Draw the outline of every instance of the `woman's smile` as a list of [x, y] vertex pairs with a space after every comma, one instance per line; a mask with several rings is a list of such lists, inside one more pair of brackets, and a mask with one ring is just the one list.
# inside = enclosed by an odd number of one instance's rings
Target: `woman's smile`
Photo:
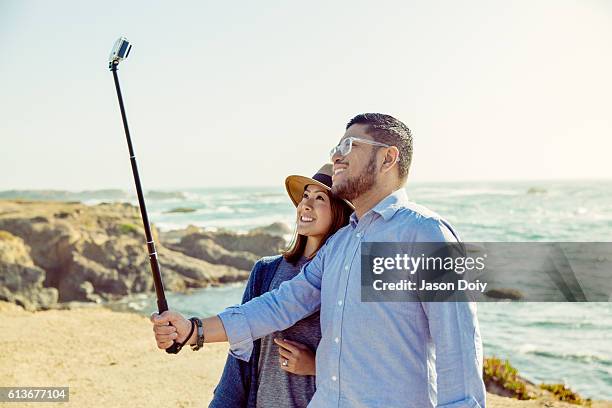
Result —
[[301, 215], [299, 221], [305, 223], [309, 223], [315, 221], [316, 219], [311, 216], [303, 215]]

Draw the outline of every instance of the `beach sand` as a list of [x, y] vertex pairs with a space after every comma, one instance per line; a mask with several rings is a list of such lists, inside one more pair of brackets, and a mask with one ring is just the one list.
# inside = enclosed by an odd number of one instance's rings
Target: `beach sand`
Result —
[[[99, 307], [29, 312], [11, 304], [0, 302], [0, 386], [70, 387], [70, 402], [63, 403], [0, 403], [0, 406], [15, 407], [67, 406], [82, 407], [207, 407], [220, 376], [227, 353], [227, 344], [212, 344], [197, 352], [187, 349], [176, 355], [169, 355], [156, 347], [148, 318], [136, 314], [115, 312]], [[576, 407], [575, 405], [540, 400], [525, 402], [489, 395], [487, 406], [491, 408]], [[593, 403], [596, 408], [612, 408], [612, 402]]]

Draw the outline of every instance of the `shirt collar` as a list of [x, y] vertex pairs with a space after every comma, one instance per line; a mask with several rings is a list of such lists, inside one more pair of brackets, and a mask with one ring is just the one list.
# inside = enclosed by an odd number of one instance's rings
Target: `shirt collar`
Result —
[[[405, 207], [408, 202], [408, 197], [404, 188], [395, 191], [383, 199], [364, 215], [364, 217], [368, 214], [372, 212], [379, 214], [386, 222], [391, 219], [398, 209]], [[350, 225], [355, 227], [359, 221], [355, 212], [353, 212], [350, 217]]]

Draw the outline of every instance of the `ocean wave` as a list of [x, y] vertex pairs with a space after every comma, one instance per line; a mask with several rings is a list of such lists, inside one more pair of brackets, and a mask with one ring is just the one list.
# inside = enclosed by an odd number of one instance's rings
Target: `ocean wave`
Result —
[[612, 367], [612, 360], [599, 355], [594, 354], [582, 353], [565, 353], [549, 351], [540, 350], [533, 348], [523, 353], [540, 357], [555, 359], [561, 359], [567, 361], [572, 361], [580, 363], [585, 363], [589, 364], [596, 363], [609, 367]]
[[573, 329], [602, 329], [602, 327], [596, 323], [588, 322], [564, 322], [558, 321], [549, 320], [545, 321], [535, 321], [524, 324], [529, 327], [548, 328]]
[[145, 197], [154, 200], [184, 200], [186, 197], [185, 193], [178, 191], [170, 191], [154, 190], [150, 190], [145, 192]]
[[520, 196], [524, 194], [523, 190], [497, 189], [484, 188], [448, 189], [441, 188], [439, 189], [416, 189], [409, 191], [411, 197], [414, 196], [418, 196], [420, 200], [428, 199], [452, 198], [478, 196], [501, 196], [505, 197], [512, 196]]
[[196, 211], [190, 212], [173, 212], [169, 210], [162, 212], [158, 212], [152, 213], [155, 215], [166, 216], [181, 216], [182, 218], [187, 217], [191, 217], [203, 215], [218, 214], [233, 214], [241, 211], [239, 209], [235, 208], [225, 205], [222, 205], [211, 208], [204, 208], [192, 207], [188, 206], [185, 208], [192, 208]]
[[181, 223], [177, 222], [155, 222], [155, 225], [159, 231], [165, 232], [182, 229], [187, 227], [190, 224], [182, 222]]

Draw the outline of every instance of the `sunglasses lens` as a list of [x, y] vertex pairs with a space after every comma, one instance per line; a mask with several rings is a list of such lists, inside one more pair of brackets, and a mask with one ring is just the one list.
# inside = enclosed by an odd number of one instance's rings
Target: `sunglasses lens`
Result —
[[349, 137], [341, 142], [339, 146], [340, 154], [343, 156], [345, 156], [349, 154], [351, 150], [352, 145], [352, 141]]
[[338, 154], [341, 156], [345, 156], [349, 154], [351, 150], [352, 146], [352, 141], [349, 137], [349, 139], [345, 139], [338, 144], [338, 145], [331, 149], [330, 154], [330, 158], [333, 158], [334, 155]]

